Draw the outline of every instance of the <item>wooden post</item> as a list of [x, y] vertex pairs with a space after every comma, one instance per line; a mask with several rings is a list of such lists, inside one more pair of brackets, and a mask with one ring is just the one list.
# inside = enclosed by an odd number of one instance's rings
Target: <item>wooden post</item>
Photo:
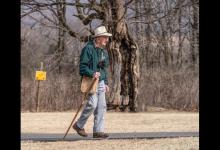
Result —
[[[40, 84], [40, 80], [37, 80], [37, 86], [36, 97], [35, 101], [36, 103], [36, 112], [40, 111], [39, 110], [39, 103], [40, 105], [39, 96], [39, 90]], [[40, 69], [42, 72], [43, 68], [43, 62], [41, 62], [41, 66]]]

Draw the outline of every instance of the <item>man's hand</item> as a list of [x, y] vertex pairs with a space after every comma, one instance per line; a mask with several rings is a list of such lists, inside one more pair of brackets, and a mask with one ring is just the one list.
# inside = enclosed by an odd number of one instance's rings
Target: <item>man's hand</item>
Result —
[[105, 85], [105, 92], [109, 92], [109, 88], [108, 85]]
[[99, 78], [100, 74], [99, 72], [95, 72], [93, 75], [94, 78]]

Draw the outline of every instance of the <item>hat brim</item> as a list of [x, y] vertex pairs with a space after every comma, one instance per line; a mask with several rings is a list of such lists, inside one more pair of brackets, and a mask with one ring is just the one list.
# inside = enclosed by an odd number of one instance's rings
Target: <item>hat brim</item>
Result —
[[113, 35], [110, 33], [105, 32], [107, 33], [102, 33], [95, 35], [94, 35], [91, 37], [95, 37], [104, 36], [111, 37]]

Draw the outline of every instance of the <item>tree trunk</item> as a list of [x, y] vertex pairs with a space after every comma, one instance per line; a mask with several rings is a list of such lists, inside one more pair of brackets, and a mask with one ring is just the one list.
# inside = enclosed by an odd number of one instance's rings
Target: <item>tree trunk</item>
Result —
[[113, 34], [112, 40], [110, 42], [109, 47], [109, 51], [111, 63], [113, 80], [112, 83], [112, 89], [110, 95], [109, 103], [113, 103], [112, 104], [122, 108], [123, 109], [128, 108], [132, 111], [136, 111], [137, 105], [138, 84], [139, 74], [139, 50], [136, 44], [133, 39], [129, 34], [127, 25], [124, 17], [125, 11], [124, 4], [125, 4], [124, 0], [114, 0], [109, 1], [111, 12], [110, 16], [112, 17], [112, 22], [108, 24], [108, 29], [110, 29]]
[[179, 10], [178, 19], [179, 30], [178, 31], [178, 51], [177, 60], [177, 64], [181, 69], [182, 65], [182, 39], [181, 24], [182, 23], [181, 20], [182, 14], [181, 3], [182, 5], [181, 1], [178, 1]]
[[190, 46], [191, 52], [192, 61], [193, 65], [198, 64], [198, 60], [199, 46], [199, 5], [198, 7], [199, 1], [197, 0], [191, 0], [193, 4], [193, 17], [192, 32], [192, 38], [191, 36], [192, 40], [190, 41], [192, 41]]
[[[66, 22], [65, 14], [66, 10], [66, 6], [63, 4], [59, 4], [58, 6], [57, 4], [57, 9], [58, 19], [59, 27], [60, 27], [58, 31], [58, 36], [57, 51], [56, 56], [57, 54], [57, 62], [56, 66], [58, 66], [58, 69], [57, 67], [59, 74], [61, 70], [60, 62], [61, 63], [62, 58], [64, 54], [64, 50], [65, 40], [64, 41], [65, 32], [63, 26], [63, 22]], [[57, 0], [57, 2], [64, 3], [65, 3], [65, 0]]]

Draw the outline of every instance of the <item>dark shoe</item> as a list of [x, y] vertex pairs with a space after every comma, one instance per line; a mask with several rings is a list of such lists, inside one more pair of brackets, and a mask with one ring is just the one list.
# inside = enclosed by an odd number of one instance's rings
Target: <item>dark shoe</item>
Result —
[[93, 133], [93, 138], [106, 138], [110, 136], [106, 133], [102, 132], [95, 132], [97, 133]]
[[88, 135], [85, 131], [84, 129], [80, 129], [77, 125], [78, 124], [74, 123], [73, 128], [80, 136], [87, 137]]

